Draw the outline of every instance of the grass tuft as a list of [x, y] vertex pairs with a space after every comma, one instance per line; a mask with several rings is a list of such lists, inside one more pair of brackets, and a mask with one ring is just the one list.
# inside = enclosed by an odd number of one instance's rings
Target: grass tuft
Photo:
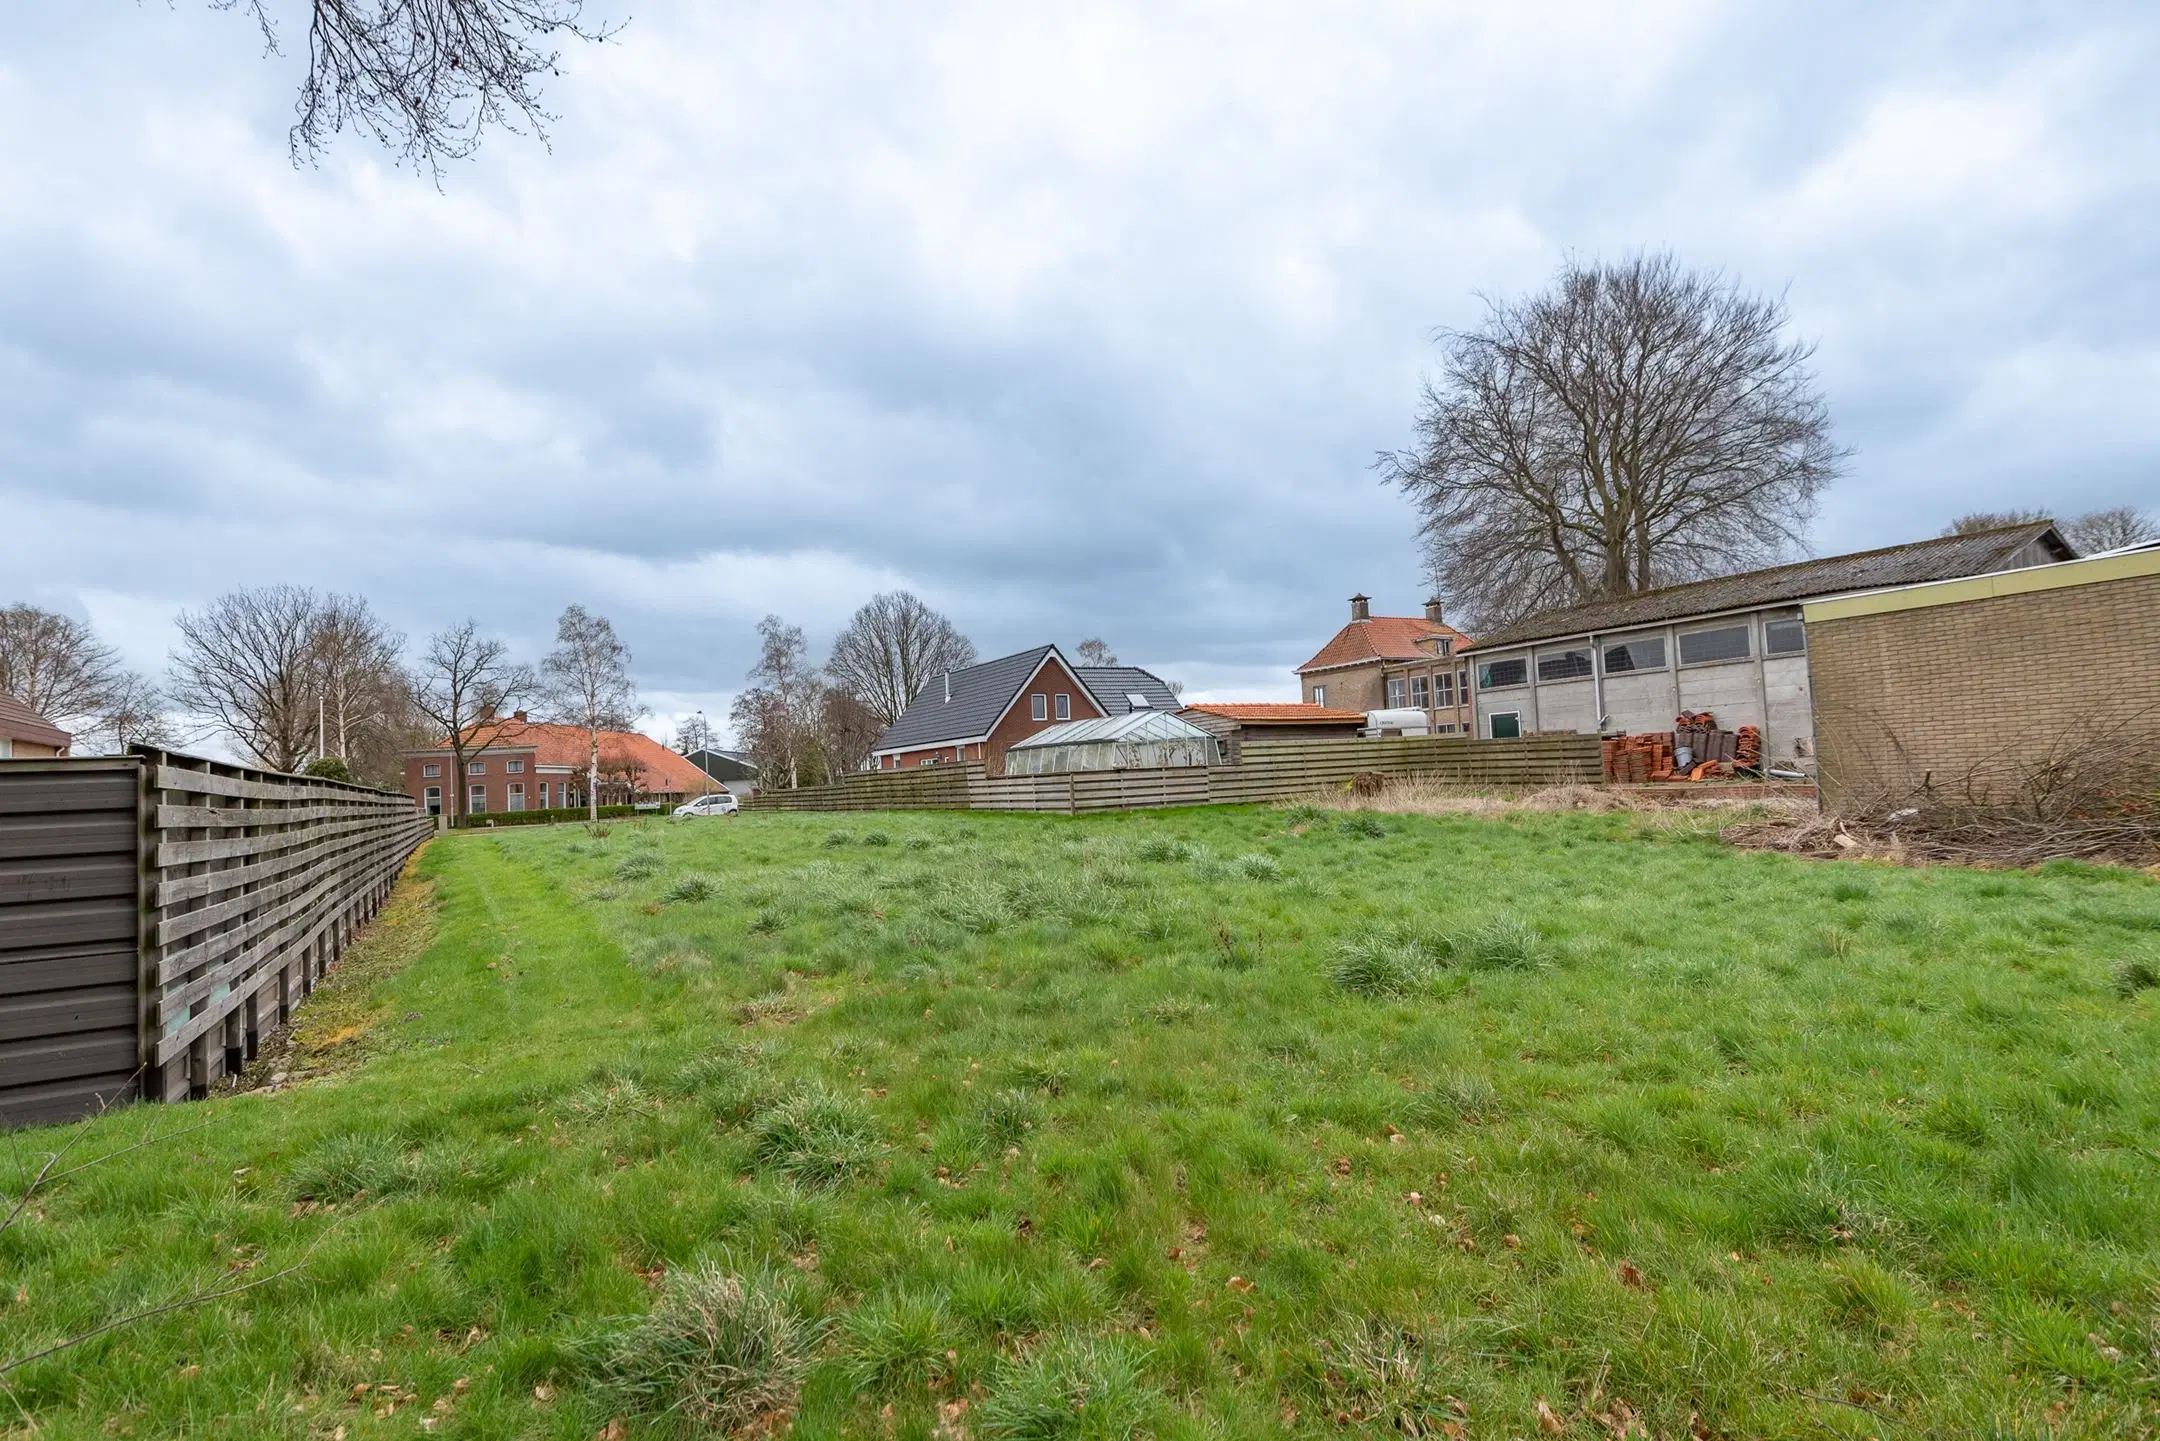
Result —
[[626, 1410], [646, 1415], [677, 1417], [700, 1434], [733, 1435], [757, 1426], [777, 1434], [795, 1409], [816, 1348], [817, 1329], [799, 1317], [780, 1290], [764, 1277], [737, 1275], [707, 1261], [670, 1276], [660, 1299], [646, 1316], [604, 1337], [596, 1349], [601, 1388]]
[[2113, 988], [2118, 995], [2128, 1000], [2142, 990], [2160, 988], [2160, 966], [2140, 957], [2117, 961], [2112, 969]]
[[877, 1158], [881, 1133], [875, 1118], [859, 1101], [814, 1084], [784, 1097], [757, 1117], [751, 1134], [756, 1158], [800, 1186], [826, 1188], [869, 1169]]
[[989, 1441], [1123, 1441], [1145, 1433], [1161, 1409], [1161, 1396], [1146, 1385], [1137, 1357], [1124, 1344], [1090, 1337], [1065, 1337], [999, 1366], [988, 1396], [973, 1413], [977, 1434]]
[[680, 878], [663, 893], [663, 900], [678, 903], [700, 903], [711, 899], [718, 892], [718, 887], [711, 877], [694, 873]]

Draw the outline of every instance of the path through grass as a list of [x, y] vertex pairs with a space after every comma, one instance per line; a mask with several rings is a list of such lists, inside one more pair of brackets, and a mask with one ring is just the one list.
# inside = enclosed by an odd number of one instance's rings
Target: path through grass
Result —
[[[183, 1123], [210, 1126], [74, 1174], [0, 1237], [0, 1349], [13, 1356], [139, 1307], [311, 1258], [298, 1276], [118, 1333], [9, 1375], [17, 1423], [45, 1435], [586, 1437], [777, 1429], [803, 1436], [1602, 1435], [2120, 1435], [2152, 1430], [2160, 1411], [2160, 988], [2160, 882], [2076, 866], [2029, 874], [1901, 870], [1739, 853], [1623, 815], [1438, 818], [1221, 810], [1085, 819], [979, 816], [758, 817], [459, 835], [426, 853], [440, 933], [424, 957], [377, 985], [365, 1064], [279, 1092], [119, 1114], [83, 1143], [86, 1156]], [[22, 1137], [0, 1180], [15, 1185], [51, 1132]]]

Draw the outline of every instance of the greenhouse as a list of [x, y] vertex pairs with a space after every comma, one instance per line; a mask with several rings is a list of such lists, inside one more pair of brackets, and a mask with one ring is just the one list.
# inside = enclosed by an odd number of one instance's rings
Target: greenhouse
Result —
[[1147, 709], [1112, 717], [1078, 720], [1052, 726], [1013, 744], [1003, 756], [1006, 775], [1035, 775], [1168, 767], [1203, 767], [1217, 762], [1220, 755], [1216, 738], [1188, 722], [1159, 710]]

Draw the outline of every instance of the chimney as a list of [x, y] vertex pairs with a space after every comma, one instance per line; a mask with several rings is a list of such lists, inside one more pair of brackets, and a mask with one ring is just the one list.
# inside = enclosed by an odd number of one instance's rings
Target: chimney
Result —
[[951, 673], [949, 670], [943, 674], [943, 702], [949, 704], [951, 700]]
[[1369, 597], [1363, 593], [1359, 593], [1350, 598], [1351, 618], [1352, 622], [1361, 622], [1370, 620]]
[[527, 722], [528, 718], [528, 713], [521, 709], [514, 712], [513, 718], [515, 722], [522, 724]]
[[1436, 626], [1444, 623], [1443, 603], [1441, 598], [1436, 595], [1425, 601], [1424, 612], [1426, 620]]

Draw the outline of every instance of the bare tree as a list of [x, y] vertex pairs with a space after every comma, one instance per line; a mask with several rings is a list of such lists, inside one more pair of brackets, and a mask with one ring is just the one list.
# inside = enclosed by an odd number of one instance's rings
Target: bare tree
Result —
[[182, 612], [176, 621], [182, 639], [171, 660], [171, 692], [178, 705], [215, 724], [260, 765], [278, 771], [297, 771], [312, 754], [317, 733], [317, 679], [314, 642], [324, 606], [314, 591], [286, 584], [230, 592], [197, 612]]
[[747, 675], [754, 685], [737, 696], [730, 713], [738, 738], [752, 753], [763, 777], [786, 776], [788, 788], [799, 788], [805, 763], [813, 760], [818, 722], [826, 688], [809, 662], [804, 631], [771, 614], [760, 621], [761, 658]]
[[364, 597], [332, 595], [323, 601], [313, 628], [311, 641], [318, 724], [318, 753], [343, 758], [350, 764], [359, 733], [390, 721], [404, 698], [399, 658], [405, 640], [376, 617]]
[[162, 742], [166, 732], [162, 697], [150, 681], [128, 669], [110, 647], [99, 641], [87, 625], [63, 614], [19, 603], [0, 609], [0, 691], [15, 696], [36, 711], [77, 734], [76, 751], [84, 751], [85, 741], [119, 750], [134, 742]]
[[818, 707], [815, 748], [826, 782], [838, 781], [848, 774], [863, 768], [886, 725], [849, 693], [837, 687], [824, 687]]
[[719, 748], [718, 735], [701, 711], [685, 718], [676, 729], [670, 748], [686, 757], [702, 751], [713, 751]]
[[2160, 520], [2129, 506], [2117, 506], [2091, 512], [2075, 518], [2063, 527], [2065, 537], [2080, 554], [2092, 554], [2160, 540]]
[[481, 635], [476, 621], [470, 620], [432, 637], [411, 681], [413, 706], [447, 739], [456, 777], [448, 798], [450, 816], [461, 820], [465, 814], [465, 781], [470, 757], [484, 753], [504, 732], [500, 718], [533, 688], [534, 679], [529, 669], [510, 660], [504, 643]]
[[545, 702], [562, 722], [583, 728], [588, 734], [587, 798], [590, 818], [597, 821], [601, 731], [628, 729], [641, 711], [627, 667], [631, 655], [606, 618], [588, 613], [581, 605], [571, 604], [558, 620], [557, 647], [542, 660], [541, 673]]
[[1113, 667], [1119, 664], [1118, 658], [1101, 638], [1088, 638], [1079, 642], [1074, 651], [1074, 659], [1078, 665], [1090, 667]]
[[974, 664], [977, 651], [947, 618], [909, 592], [900, 591], [877, 594], [857, 611], [835, 641], [826, 669], [827, 675], [882, 725], [890, 725], [934, 675]]
[[[444, 160], [471, 156], [490, 126], [546, 138], [545, 126], [555, 118], [541, 106], [541, 80], [558, 74], [559, 53], [549, 42], [561, 36], [599, 42], [614, 32], [584, 22], [585, 0], [308, 0], [307, 67], [288, 144], [295, 162], [316, 157], [349, 125], [437, 175]], [[239, 9], [256, 20], [269, 53], [281, 53], [277, 0], [210, 0], [216, 9]]]
[[[2116, 506], [2086, 513], [2056, 524], [2065, 540], [2080, 554], [2093, 554], [2160, 539], [2160, 522], [2130, 506]], [[2019, 525], [2037, 524], [2054, 520], [2048, 512], [2027, 507], [2009, 510], [1973, 512], [1956, 517], [1940, 533], [1945, 536], [1972, 534]]]
[[1548, 290], [1522, 300], [1492, 301], [1478, 330], [1441, 332], [1442, 375], [1425, 383], [1414, 449], [1380, 455], [1375, 467], [1417, 503], [1428, 561], [1441, 594], [1462, 608], [1475, 630], [1533, 611], [1748, 568], [1799, 551], [1823, 490], [1848, 454], [1832, 442], [1827, 408], [1809, 368], [1812, 346], [1787, 338], [1784, 302], [1745, 292], [1720, 274], [1687, 271], [1668, 254], [1609, 264], [1566, 263]]

